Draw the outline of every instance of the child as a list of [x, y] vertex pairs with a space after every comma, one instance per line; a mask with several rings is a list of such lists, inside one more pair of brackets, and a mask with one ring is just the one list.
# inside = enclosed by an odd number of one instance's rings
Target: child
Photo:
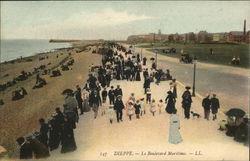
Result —
[[164, 100], [160, 99], [157, 105], [159, 110], [159, 114], [161, 114], [161, 110], [163, 106], [163, 101]]
[[135, 102], [135, 98], [134, 93], [131, 93], [131, 97], [130, 95], [129, 100], [133, 101], [134, 104]]
[[126, 107], [127, 111], [127, 115], [129, 116], [129, 120], [133, 119], [132, 118], [133, 113], [134, 115], [134, 107], [132, 101], [129, 101]]
[[151, 102], [151, 92], [150, 88], [147, 88], [146, 97], [146, 102], [147, 104]]
[[110, 124], [112, 124], [114, 117], [114, 113], [113, 106], [115, 105], [110, 105], [107, 112], [108, 113], [109, 121], [110, 119]]
[[143, 113], [146, 114], [145, 105], [144, 98], [142, 98], [140, 99], [141, 113], [141, 117]]
[[153, 117], [156, 111], [156, 104], [154, 99], [152, 99], [152, 101], [150, 105], [150, 110], [153, 115]]
[[135, 105], [134, 105], [136, 117], [137, 119], [141, 118], [139, 117], [140, 113], [140, 108], [141, 110], [140, 102], [141, 101], [137, 100]]

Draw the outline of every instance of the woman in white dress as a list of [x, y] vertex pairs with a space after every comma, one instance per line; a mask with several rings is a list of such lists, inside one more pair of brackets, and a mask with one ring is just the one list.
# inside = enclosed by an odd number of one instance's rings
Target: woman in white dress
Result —
[[152, 99], [152, 101], [150, 105], [150, 111], [154, 117], [156, 110], [156, 103], [154, 99]]
[[171, 115], [170, 118], [169, 133], [169, 143], [173, 144], [177, 144], [181, 142], [182, 142], [182, 138], [179, 131], [180, 127], [180, 123], [178, 115], [176, 114], [177, 112], [176, 108]]
[[144, 113], [145, 116], [146, 112], [146, 111], [144, 98], [143, 96], [140, 100], [141, 112], [141, 117]]

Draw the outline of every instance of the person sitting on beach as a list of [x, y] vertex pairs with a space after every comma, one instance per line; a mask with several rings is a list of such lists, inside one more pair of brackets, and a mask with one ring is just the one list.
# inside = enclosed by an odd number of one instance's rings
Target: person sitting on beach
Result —
[[56, 77], [61, 75], [61, 73], [59, 69], [55, 70], [53, 70], [52, 73], [51, 77]]
[[39, 78], [36, 82], [35, 87], [34, 85], [33, 89], [37, 88], [41, 88], [48, 83], [46, 81], [44, 78], [39, 77]]
[[22, 95], [20, 90], [16, 90], [12, 92], [12, 101], [21, 99], [25, 96]]
[[3, 99], [0, 99], [0, 106], [3, 105], [4, 105], [4, 103]]
[[21, 87], [21, 91], [20, 89], [21, 95], [25, 96], [26, 94], [27, 96], [27, 92], [25, 88]]
[[69, 67], [65, 65], [62, 65], [61, 67], [62, 71], [66, 71], [69, 70]]

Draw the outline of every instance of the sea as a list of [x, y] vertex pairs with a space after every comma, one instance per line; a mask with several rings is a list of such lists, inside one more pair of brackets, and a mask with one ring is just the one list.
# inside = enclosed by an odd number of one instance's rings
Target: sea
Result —
[[1, 39], [1, 45], [0, 62], [3, 62], [13, 60], [17, 58], [31, 56], [39, 53], [48, 52], [57, 49], [62, 48], [66, 48], [71, 47], [71, 44], [69, 43], [50, 43], [49, 40], [41, 39]]

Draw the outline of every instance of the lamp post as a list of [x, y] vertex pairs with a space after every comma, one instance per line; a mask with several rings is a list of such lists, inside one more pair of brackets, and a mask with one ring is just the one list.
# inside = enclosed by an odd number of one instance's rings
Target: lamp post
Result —
[[157, 68], [157, 64], [158, 54], [158, 50], [157, 49], [153, 50], [155, 51], [155, 60], [156, 70]]
[[142, 57], [142, 47], [141, 50], [141, 62], [143, 58]]
[[196, 68], [197, 60], [196, 55], [193, 60], [194, 67], [193, 80], [193, 85], [192, 96], [195, 97], [195, 84], [196, 72]]

